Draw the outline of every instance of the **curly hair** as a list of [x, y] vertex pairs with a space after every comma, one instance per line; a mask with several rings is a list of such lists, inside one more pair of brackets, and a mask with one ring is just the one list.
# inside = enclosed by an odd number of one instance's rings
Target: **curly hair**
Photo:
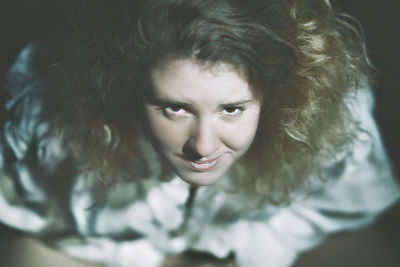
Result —
[[371, 76], [371, 68], [367, 58], [364, 39], [356, 21], [349, 16], [336, 11], [327, 0], [254, 0], [245, 2], [240, 0], [142, 0], [134, 1], [102, 2], [96, 16], [91, 17], [91, 25], [84, 23], [87, 30], [79, 30], [74, 56], [70, 59], [72, 66], [71, 79], [65, 92], [66, 103], [59, 128], [67, 146], [87, 169], [93, 171], [107, 183], [117, 180], [138, 179], [138, 167], [144, 167], [138, 145], [138, 141], [143, 121], [142, 105], [143, 95], [148, 90], [151, 70], [170, 60], [187, 58], [207, 67], [223, 62], [231, 65], [246, 78], [255, 95], [263, 100], [263, 104], [257, 133], [251, 148], [233, 167], [240, 176], [240, 181], [249, 189], [265, 195], [274, 203], [280, 203], [288, 200], [290, 194], [306, 181], [312, 175], [319, 175], [324, 162], [332, 160], [337, 153], [348, 149], [356, 135], [357, 126], [345, 104], [345, 100], [357, 87], [360, 81]]

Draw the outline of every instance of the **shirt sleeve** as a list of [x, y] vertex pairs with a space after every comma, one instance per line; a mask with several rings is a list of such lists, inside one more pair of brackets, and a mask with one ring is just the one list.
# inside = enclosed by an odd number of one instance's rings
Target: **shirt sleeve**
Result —
[[369, 89], [360, 89], [356, 98], [348, 101], [349, 109], [358, 121], [363, 130], [356, 139], [352, 151], [325, 169], [323, 175], [327, 178], [323, 180], [314, 179], [316, 188], [306, 196], [298, 199], [289, 206], [281, 209], [265, 223], [259, 222], [241, 222], [234, 226], [234, 231], [237, 235], [235, 244], [238, 266], [272, 266], [281, 267], [290, 266], [295, 260], [299, 252], [313, 248], [322, 242], [327, 234], [357, 229], [372, 222], [380, 212], [395, 202], [400, 196], [399, 186], [391, 170], [389, 162], [383, 147], [381, 139], [371, 112], [373, 105], [373, 98]]
[[133, 266], [138, 267], [160, 267], [164, 259], [164, 254], [147, 239], [140, 239], [132, 241], [124, 241], [116, 242], [108, 238], [95, 237], [91, 237], [86, 239], [85, 243], [62, 245], [59, 247], [67, 254], [71, 256], [82, 260], [104, 264], [110, 267], [129, 267]]
[[[46, 107], [46, 102], [43, 96], [43, 88], [39, 79], [33, 75], [31, 68], [34, 53], [36, 46], [33, 42], [21, 52], [7, 74], [5, 83], [1, 87], [2, 92], [7, 96], [3, 103], [4, 119], [0, 127], [0, 221], [9, 226], [25, 232], [38, 233], [49, 230], [49, 227], [59, 227], [61, 219], [65, 217], [50, 210], [60, 203], [57, 199], [67, 202], [67, 196], [59, 193], [63, 190], [67, 192], [65, 177], [72, 173], [66, 170], [71, 169], [58, 140], [50, 134], [50, 122], [51, 113]], [[51, 192], [47, 189], [51, 187], [57, 189]]]

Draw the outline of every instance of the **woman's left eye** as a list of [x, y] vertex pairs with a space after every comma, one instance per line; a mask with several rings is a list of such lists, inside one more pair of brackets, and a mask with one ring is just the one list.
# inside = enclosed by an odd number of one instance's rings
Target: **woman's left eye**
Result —
[[225, 107], [227, 108], [223, 108], [222, 111], [223, 114], [229, 116], [233, 116], [241, 114], [244, 110], [244, 108], [240, 107]]

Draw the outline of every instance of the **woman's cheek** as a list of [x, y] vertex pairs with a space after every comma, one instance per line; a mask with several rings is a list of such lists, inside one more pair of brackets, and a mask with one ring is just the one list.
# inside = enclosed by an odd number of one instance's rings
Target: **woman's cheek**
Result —
[[150, 114], [150, 130], [153, 136], [156, 140], [161, 149], [165, 150], [166, 149], [174, 150], [179, 149], [184, 145], [187, 131], [184, 124], [177, 123], [170, 120], [169, 119], [156, 114], [152, 116]]
[[258, 126], [259, 116], [259, 112], [252, 112], [245, 117], [240, 120], [236, 123], [227, 127], [225, 130], [225, 139], [228, 146], [237, 150], [242, 149], [246, 149], [250, 146], [253, 141]]

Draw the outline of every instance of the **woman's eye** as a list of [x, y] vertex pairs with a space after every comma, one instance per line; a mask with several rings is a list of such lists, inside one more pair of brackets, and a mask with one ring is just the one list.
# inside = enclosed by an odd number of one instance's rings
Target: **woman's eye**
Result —
[[183, 115], [188, 113], [189, 112], [185, 109], [179, 106], [167, 106], [163, 108], [164, 112], [168, 115]]
[[222, 108], [222, 113], [225, 115], [229, 116], [233, 116], [238, 115], [242, 113], [244, 109], [241, 107], [227, 107], [223, 109]]

